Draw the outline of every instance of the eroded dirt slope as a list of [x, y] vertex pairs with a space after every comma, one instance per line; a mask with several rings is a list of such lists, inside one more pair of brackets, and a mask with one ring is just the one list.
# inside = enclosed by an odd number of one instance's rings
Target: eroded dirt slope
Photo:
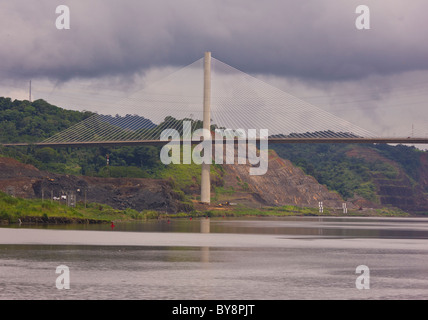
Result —
[[[251, 202], [248, 195], [251, 195], [256, 205], [260, 202], [266, 205], [274, 206], [291, 205], [314, 207], [318, 207], [320, 200], [325, 207], [341, 208], [344, 201], [339, 194], [329, 191], [326, 186], [319, 184], [316, 179], [305, 174], [301, 169], [294, 166], [290, 161], [280, 158], [274, 151], [270, 151], [269, 158], [269, 166], [266, 174], [258, 176], [249, 174], [250, 165], [223, 165], [226, 173], [224, 176], [225, 188], [233, 187], [236, 190], [241, 190], [242, 196], [247, 202]], [[246, 188], [248, 192], [244, 192]]]

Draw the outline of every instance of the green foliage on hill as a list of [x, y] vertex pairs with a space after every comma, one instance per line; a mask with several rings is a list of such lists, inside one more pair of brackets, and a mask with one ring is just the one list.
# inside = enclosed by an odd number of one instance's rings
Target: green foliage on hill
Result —
[[[189, 189], [192, 184], [199, 184], [200, 165], [166, 166], [161, 163], [159, 156], [161, 147], [150, 146], [120, 147], [74, 148], [59, 148], [43, 147], [28, 147], [0, 148], [0, 155], [12, 157], [24, 163], [33, 165], [39, 169], [61, 174], [70, 174], [102, 177], [163, 178], [171, 178], [178, 189]], [[10, 98], [0, 98], [0, 143], [25, 142], [32, 142], [41, 141], [78, 123], [92, 115], [92, 113], [65, 110], [52, 105], [42, 100], [38, 100], [33, 102], [16, 100], [12, 102]], [[162, 130], [169, 126], [181, 128], [183, 120], [176, 120], [171, 117], [167, 117], [164, 123], [154, 129], [142, 129], [146, 130]], [[196, 127], [200, 127], [202, 123], [196, 123]]]
[[92, 115], [92, 113], [67, 110], [62, 109], [52, 105], [43, 100], [37, 100], [33, 102], [16, 100], [13, 101], [9, 98], [0, 97], [0, 143], [25, 142], [32, 142], [41, 141], [69, 127], [74, 124], [79, 122]]
[[[380, 160], [369, 161], [358, 157], [348, 157], [345, 153], [355, 147], [353, 145], [337, 144], [280, 144], [269, 146], [276, 151], [281, 158], [288, 159], [294, 164], [303, 169], [306, 174], [313, 176], [322, 184], [326, 185], [329, 189], [337, 191], [340, 195], [346, 199], [351, 198], [355, 195], [359, 195], [371, 201], [377, 201], [376, 188], [373, 179], [374, 175], [380, 175], [388, 179], [395, 179], [398, 174], [398, 170], [390, 164]], [[420, 166], [419, 156], [421, 151], [413, 147], [382, 145], [371, 145], [369, 146], [360, 146], [363, 148], [372, 148], [377, 151], [382, 155], [398, 163], [407, 174], [417, 180], [417, 172]]]
[[[106, 148], [39, 148], [31, 147], [0, 148], [0, 154], [15, 158], [24, 163], [31, 164], [42, 170], [49, 170], [57, 173], [78, 174], [107, 177], [139, 177], [143, 178], [153, 176], [163, 166], [159, 159], [159, 148], [149, 146]], [[66, 110], [52, 105], [43, 100], [38, 100], [33, 102], [14, 100], [0, 97], [0, 143], [27, 142], [39, 142], [80, 122], [92, 115], [92, 113]], [[107, 169], [107, 154], [110, 162]]]
[[420, 155], [423, 151], [416, 148], [402, 145], [393, 146], [387, 145], [376, 145], [375, 147], [381, 154], [387, 158], [392, 160], [400, 164], [404, 171], [413, 179], [417, 181], [419, 176], [419, 170], [421, 166], [421, 159]]

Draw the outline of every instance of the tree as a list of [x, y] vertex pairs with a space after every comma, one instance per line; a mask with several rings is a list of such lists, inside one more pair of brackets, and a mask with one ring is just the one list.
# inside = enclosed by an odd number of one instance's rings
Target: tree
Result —
[[57, 152], [53, 149], [49, 147], [44, 147], [40, 149], [36, 149], [35, 154], [36, 158], [44, 163], [50, 162], [54, 162], [57, 160], [58, 156]]

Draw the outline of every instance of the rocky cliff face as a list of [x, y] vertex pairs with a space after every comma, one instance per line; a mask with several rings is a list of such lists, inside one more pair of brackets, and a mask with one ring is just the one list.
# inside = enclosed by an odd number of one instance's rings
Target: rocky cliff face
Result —
[[33, 184], [35, 183], [45, 175], [33, 166], [29, 165], [23, 164], [13, 159], [0, 157], [0, 190], [6, 193], [11, 194], [18, 197], [27, 198], [31, 198], [35, 197], [33, 188]]
[[[23, 164], [13, 159], [5, 158], [0, 158], [0, 190], [20, 197], [29, 198], [59, 199], [63, 196], [74, 195], [76, 201], [82, 201], [103, 203], [119, 209], [132, 208], [137, 210], [150, 209], [172, 212], [190, 209], [183, 206], [166, 180], [119, 178], [103, 178], [61, 175], [43, 172], [30, 165]], [[233, 187], [235, 191], [233, 199], [241, 204], [253, 207], [291, 205], [318, 207], [321, 200], [325, 207], [341, 207], [343, 201], [337, 193], [328, 191], [326, 187], [319, 184], [313, 177], [305, 175], [303, 171], [293, 166], [290, 161], [279, 158], [275, 152], [270, 152], [268, 173], [261, 176], [249, 176], [250, 165], [224, 165], [223, 183], [225, 188]], [[213, 178], [214, 184], [219, 182]]]
[[139, 211], [148, 209], [169, 212], [187, 211], [178, 200], [168, 181], [162, 180], [131, 178], [105, 178], [52, 175], [49, 178], [37, 180], [33, 185], [34, 194], [38, 198], [44, 197], [46, 199], [53, 197], [59, 198], [64, 195], [67, 197], [73, 195], [77, 202], [94, 202], [108, 205], [117, 209], [122, 209], [130, 208]]
[[[280, 158], [274, 151], [270, 151], [269, 156], [269, 165], [267, 173], [260, 176], [250, 176], [249, 171], [250, 165], [224, 165], [225, 173], [224, 177], [225, 188], [233, 187], [234, 190], [241, 190], [243, 200], [247, 199], [247, 204], [251, 202], [244, 194], [250, 194], [255, 205], [259, 203], [270, 206], [295, 205], [302, 206], [315, 207], [319, 207], [319, 202], [323, 202], [324, 207], [341, 208], [344, 201], [337, 193], [329, 191], [325, 186], [321, 185], [312, 177], [307, 175], [300, 169], [292, 165], [290, 161]], [[348, 207], [352, 206], [352, 204], [348, 204]]]
[[[82, 201], [103, 203], [119, 209], [131, 208], [140, 211], [146, 209], [172, 212], [187, 211], [191, 209], [180, 201], [180, 196], [172, 189], [168, 180], [127, 178], [102, 178], [60, 175], [41, 171], [30, 165], [23, 164], [13, 159], [0, 157], [0, 190], [19, 197], [28, 198], [58, 198], [71, 192], [75, 195], [77, 201]], [[341, 209], [343, 201], [339, 194], [329, 191], [325, 186], [318, 183], [315, 178], [307, 175], [289, 161], [281, 158], [274, 151], [270, 151], [269, 158], [269, 168], [266, 174], [261, 176], [253, 176], [249, 174], [250, 165], [223, 165], [222, 182], [216, 176], [212, 183], [218, 185], [223, 184], [224, 189], [234, 189], [233, 195], [227, 195], [228, 200], [251, 207], [293, 205], [315, 207], [322, 201], [325, 207]], [[428, 212], [428, 153], [422, 153], [419, 181], [413, 181], [397, 163], [382, 156], [376, 150], [365, 148], [357, 147], [346, 153], [347, 157], [362, 157], [369, 161], [379, 160], [388, 163], [397, 170], [397, 174], [393, 179], [374, 172], [372, 178], [376, 186], [379, 203], [373, 203], [359, 198], [347, 203], [348, 208], [387, 206], [394, 206], [413, 213]], [[199, 186], [194, 189], [195, 195], [199, 194]]]
[[5, 158], [0, 158], [0, 190], [7, 193], [18, 197], [27, 198], [38, 198], [51, 199], [54, 201], [66, 201], [64, 197], [73, 196], [76, 202], [83, 201], [106, 204], [118, 209], [122, 209], [131, 208], [140, 211], [147, 209], [159, 210], [171, 212], [185, 211], [189, 209], [184, 204], [179, 201], [179, 198], [166, 180], [142, 179], [130, 179], [100, 178], [90, 177], [61, 175], [43, 172], [32, 166], [23, 164], [13, 159]]

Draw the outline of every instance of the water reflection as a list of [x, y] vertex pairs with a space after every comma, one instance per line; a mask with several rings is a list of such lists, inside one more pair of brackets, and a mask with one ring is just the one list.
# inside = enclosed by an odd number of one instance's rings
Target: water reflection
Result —
[[200, 232], [203, 233], [210, 233], [210, 226], [211, 222], [209, 218], [205, 218], [207, 219], [201, 219], [200, 222]]
[[188, 218], [178, 219], [120, 222], [116, 222], [113, 231], [109, 224], [80, 224], [58, 225], [19, 225], [1, 226], [8, 228], [33, 228], [75, 230], [93, 230], [117, 232], [171, 232], [194, 233], [221, 233], [244, 234], [266, 234], [302, 236], [336, 237], [343, 238], [395, 238], [428, 239], [428, 218], [375, 218], [357, 217], [353, 218], [347, 217], [300, 217], [262, 218], [208, 218], [192, 219]]
[[[47, 230], [0, 230], [3, 239], [16, 238], [24, 244], [0, 244], [0, 299], [169, 299], [226, 299], [344, 299], [425, 299], [428, 293], [427, 270], [428, 258], [426, 241], [418, 239], [428, 237], [428, 219], [400, 218], [380, 219], [376, 218], [292, 217], [288, 218], [227, 218], [175, 219], [159, 221], [115, 222], [115, 227], [112, 231], [109, 225], [8, 226], [7, 228], [28, 228], [102, 230], [106, 232], [83, 232], [86, 238], [71, 245], [80, 232], [59, 232]], [[373, 287], [363, 293], [355, 288], [355, 267], [363, 264], [369, 266]], [[71, 270], [71, 290], [58, 291], [55, 286], [56, 266], [66, 264]], [[30, 239], [34, 244], [26, 245], [25, 233], [45, 237]], [[398, 240], [384, 240], [375, 238], [398, 238]], [[264, 237], [255, 234], [281, 235]], [[347, 240], [352, 237], [369, 239]], [[56, 232], [62, 237], [50, 237]]]

